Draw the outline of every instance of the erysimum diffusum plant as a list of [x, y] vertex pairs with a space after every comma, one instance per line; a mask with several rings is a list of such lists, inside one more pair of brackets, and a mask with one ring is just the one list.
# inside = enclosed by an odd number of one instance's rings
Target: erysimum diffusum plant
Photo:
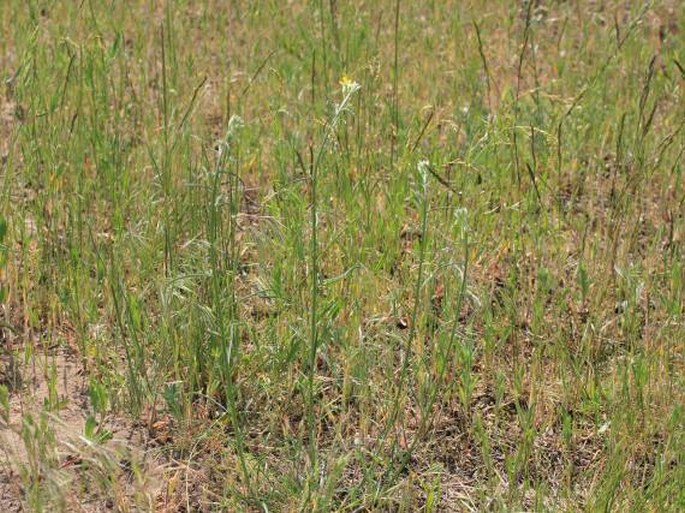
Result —
[[310, 312], [308, 370], [307, 380], [308, 388], [306, 404], [307, 420], [309, 435], [309, 457], [312, 476], [318, 476], [318, 467], [316, 453], [316, 431], [317, 421], [315, 411], [315, 389], [314, 385], [317, 353], [319, 349], [318, 324], [319, 270], [318, 225], [318, 176], [322, 160], [334, 132], [344, 115], [350, 113], [350, 104], [353, 97], [361, 88], [360, 84], [351, 79], [344, 74], [340, 81], [342, 96], [342, 100], [334, 105], [333, 113], [324, 126], [321, 141], [315, 155], [311, 152], [313, 156], [309, 170], [311, 189], [310, 227], [311, 231], [310, 248]]

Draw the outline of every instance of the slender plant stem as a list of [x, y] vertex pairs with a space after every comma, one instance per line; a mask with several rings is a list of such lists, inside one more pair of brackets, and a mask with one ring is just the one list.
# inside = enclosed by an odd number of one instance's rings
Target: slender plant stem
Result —
[[394, 32], [394, 51], [393, 74], [392, 112], [391, 155], [390, 166], [393, 170], [396, 158], [396, 147], [399, 128], [399, 103], [398, 96], [399, 74], [399, 33], [400, 11], [400, 0], [396, 0], [395, 5]]

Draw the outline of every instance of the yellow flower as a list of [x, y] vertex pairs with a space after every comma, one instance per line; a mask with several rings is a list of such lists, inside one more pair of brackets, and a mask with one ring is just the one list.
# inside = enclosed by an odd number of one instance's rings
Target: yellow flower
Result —
[[353, 84], [353, 80], [345, 73], [340, 77], [339, 83], [344, 89], [344, 87], [348, 87]]

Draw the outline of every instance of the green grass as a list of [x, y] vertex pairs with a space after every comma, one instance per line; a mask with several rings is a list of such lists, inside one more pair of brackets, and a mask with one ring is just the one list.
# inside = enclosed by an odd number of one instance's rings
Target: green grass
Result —
[[[29, 457], [21, 463], [19, 500], [31, 511], [67, 510], [100, 496], [115, 510], [151, 510], [154, 504], [123, 486], [106, 447], [110, 419], [136, 425], [153, 438], [140, 447], [163, 468], [158, 511], [678, 511], [685, 508], [685, 196], [683, 177], [685, 142], [685, 10], [679, 2], [344, 2], [210, 1], [53, 2], [35, 1], [0, 3], [2, 210], [3, 367], [40, 368], [51, 391], [37, 418], [26, 412], [22, 433]], [[84, 436], [91, 442], [77, 471], [63, 470], [57, 438], [44, 419], [63, 410], [55, 348], [82, 368]], [[9, 399], [31, 392], [2, 379], [0, 405], [4, 417]], [[146, 466], [131, 471], [145, 484]]]

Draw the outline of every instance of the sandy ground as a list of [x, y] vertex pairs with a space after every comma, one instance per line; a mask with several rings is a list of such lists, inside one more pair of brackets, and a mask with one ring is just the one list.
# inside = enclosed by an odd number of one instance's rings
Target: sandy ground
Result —
[[[118, 418], [108, 417], [98, 427], [99, 432], [109, 431], [112, 437], [101, 443], [94, 443], [85, 437], [85, 427], [90, 408], [86, 381], [73, 356], [62, 350], [54, 350], [51, 354], [35, 355], [29, 365], [21, 365], [23, 372], [18, 371], [19, 364], [4, 352], [0, 361], [0, 381], [10, 390], [9, 419], [0, 419], [0, 511], [7, 513], [31, 510], [30, 502], [37, 495], [48, 510], [85, 511], [103, 511], [112, 510], [149, 511], [158, 509], [155, 505], [162, 489], [162, 468], [151, 455], [151, 444], [144, 428]], [[57, 384], [50, 390], [50, 382]]]

